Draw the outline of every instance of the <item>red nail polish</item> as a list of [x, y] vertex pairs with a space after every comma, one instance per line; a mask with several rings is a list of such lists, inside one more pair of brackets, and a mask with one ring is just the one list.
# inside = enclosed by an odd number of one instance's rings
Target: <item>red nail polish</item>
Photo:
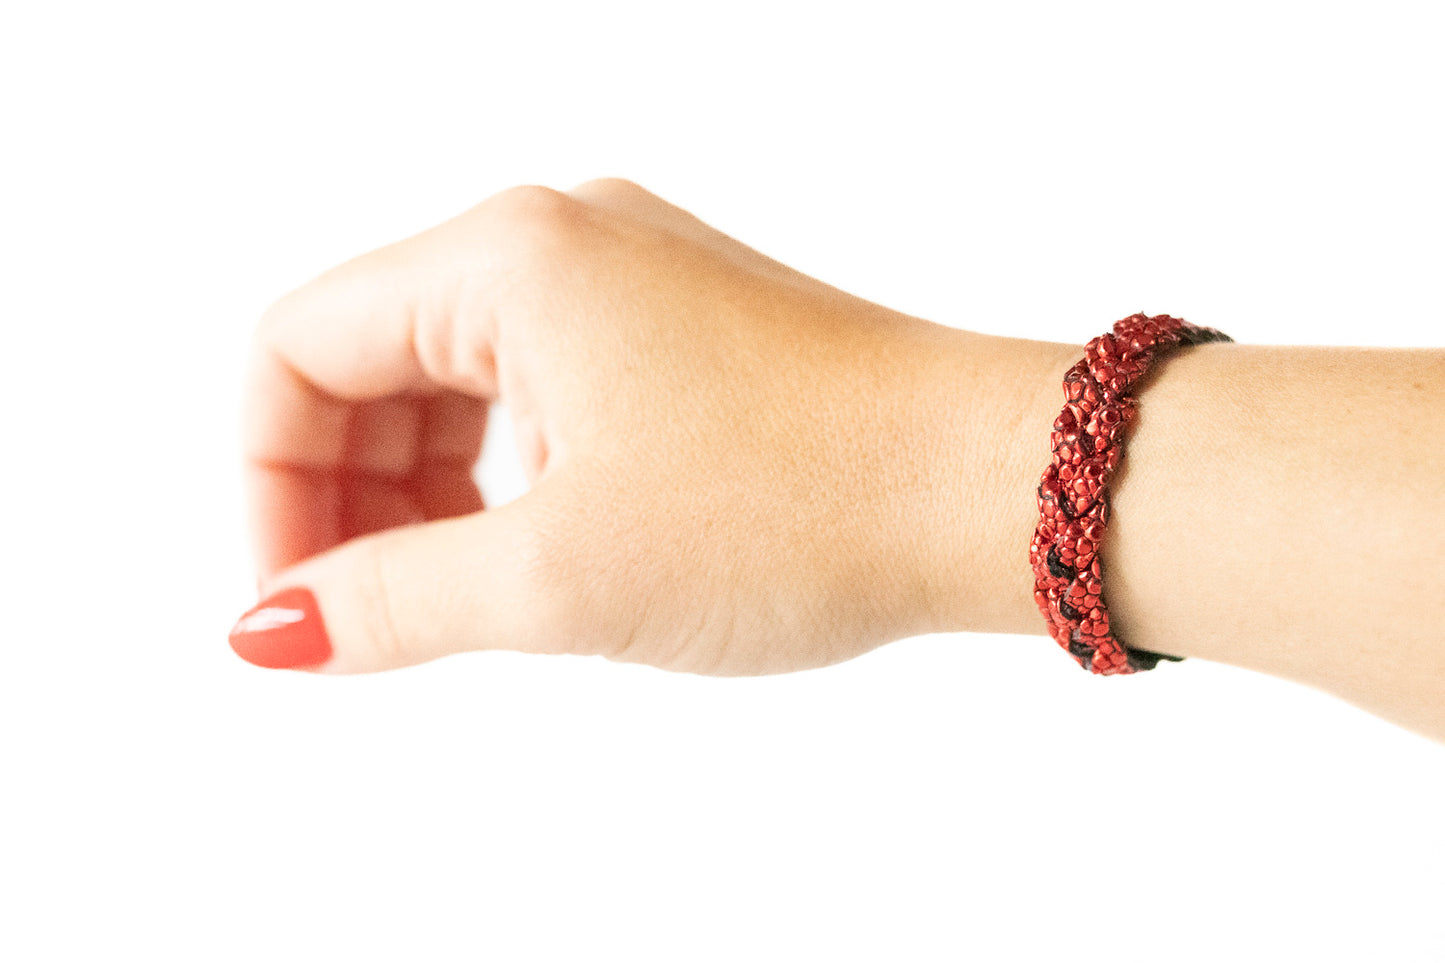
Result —
[[296, 587], [282, 590], [263, 600], [242, 616], [230, 633], [229, 640], [234, 651], [242, 658], [256, 665], [269, 668], [299, 668], [314, 667], [328, 661], [333, 651], [312, 592], [305, 588]]

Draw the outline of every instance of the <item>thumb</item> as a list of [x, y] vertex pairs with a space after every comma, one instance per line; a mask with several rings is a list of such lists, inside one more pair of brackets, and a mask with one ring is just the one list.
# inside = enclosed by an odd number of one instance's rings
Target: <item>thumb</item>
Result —
[[230, 634], [231, 647], [245, 660], [269, 668], [290, 668], [345, 674], [391, 669], [473, 649], [559, 651], [543, 631], [545, 603], [535, 588], [535, 554], [520, 505], [526, 498], [499, 508], [466, 516], [396, 528], [351, 540], [276, 574], [262, 583], [263, 600], [242, 616]]

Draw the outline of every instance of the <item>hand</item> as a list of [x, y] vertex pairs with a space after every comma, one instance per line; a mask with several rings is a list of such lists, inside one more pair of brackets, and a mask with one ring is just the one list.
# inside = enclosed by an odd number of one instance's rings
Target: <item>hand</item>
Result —
[[[935, 630], [1042, 634], [1025, 550], [1038, 514], [1033, 500], [1065, 371], [1080, 355], [1077, 346], [977, 335], [928, 323], [852, 297], [767, 259], [630, 183], [605, 179], [565, 194], [533, 187], [508, 190], [438, 228], [340, 267], [283, 299], [261, 321], [245, 435], [264, 602], [239, 622], [231, 644], [255, 663], [341, 673], [386, 669], [477, 648], [599, 655], [686, 671], [723, 674], [781, 672], [845, 660], [891, 639]], [[1211, 659], [1315, 685], [1435, 738], [1445, 738], [1440, 686], [1445, 660], [1430, 602], [1445, 570], [1445, 553], [1418, 537], [1419, 519], [1432, 517], [1445, 456], [1431, 431], [1445, 393], [1442, 353], [1207, 344], [1169, 358], [1143, 396], [1103, 553], [1111, 621], [1131, 644], [1155, 652]], [[514, 502], [486, 511], [472, 478], [490, 402], [508, 403], [532, 489]], [[1299, 525], [1300, 478], [1329, 479], [1328, 524]]]
[[[805, 669], [853, 657], [890, 639], [943, 627], [939, 552], [958, 553], [962, 535], [930, 551], [930, 535], [957, 512], [961, 479], [940, 487], [939, 436], [959, 426], [930, 407], [960, 408], [972, 395], [954, 348], [998, 341], [947, 329], [861, 301], [774, 262], [626, 181], [603, 180], [565, 194], [537, 187], [514, 188], [429, 231], [343, 265], [277, 302], [261, 322], [247, 408], [246, 450], [263, 596], [294, 586], [312, 590], [330, 643], [296, 649], [287, 639], [311, 632], [318, 615], [296, 627], [305, 605], [250, 616], [232, 640], [253, 661], [342, 673], [386, 669], [476, 648], [592, 654], [696, 673], [747, 674]], [[490, 402], [501, 400], [510, 410], [531, 491], [510, 504], [487, 511], [472, 478]], [[1026, 483], [1010, 535], [1022, 556], [1032, 518]], [[1026, 560], [1012, 576], [1028, 611]]]

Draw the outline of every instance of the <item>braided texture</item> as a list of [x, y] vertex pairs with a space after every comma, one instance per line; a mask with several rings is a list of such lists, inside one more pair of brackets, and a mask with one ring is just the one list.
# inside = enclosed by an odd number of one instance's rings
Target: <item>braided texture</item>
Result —
[[1126, 433], [1136, 414], [1136, 403], [1129, 392], [1160, 352], [1176, 346], [1233, 340], [1220, 332], [1165, 315], [1150, 317], [1138, 313], [1115, 323], [1113, 330], [1088, 342], [1084, 356], [1064, 376], [1065, 407], [1054, 423], [1051, 439], [1053, 458], [1042, 477], [1037, 494], [1041, 518], [1030, 546], [1030, 561], [1035, 577], [1035, 599], [1056, 642], [1087, 670], [1103, 675], [1125, 675], [1154, 668], [1161, 659], [1179, 662], [1178, 658], [1130, 648], [1111, 631], [1107, 607], [1103, 600], [1103, 571], [1098, 555], [1109, 517], [1107, 487], [1123, 458]]

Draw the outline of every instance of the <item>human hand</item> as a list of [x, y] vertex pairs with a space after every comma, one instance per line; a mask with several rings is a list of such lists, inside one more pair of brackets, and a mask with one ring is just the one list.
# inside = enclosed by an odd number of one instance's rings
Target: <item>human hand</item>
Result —
[[[535, 186], [506, 191], [436, 228], [338, 267], [276, 303], [261, 322], [249, 391], [245, 444], [262, 595], [302, 587], [313, 592], [326, 635], [295, 592], [242, 620], [231, 640], [239, 654], [261, 664], [343, 673], [386, 669], [476, 648], [588, 654], [701, 673], [748, 674], [804, 669], [849, 658], [891, 639], [950, 626], [941, 595], [966, 595], [945, 555], [966, 554], [969, 533], [940, 531], [962, 515], [967, 431], [951, 412], [983, 405], [981, 357], [1004, 342], [933, 325], [854, 298], [770, 260], [629, 182], [603, 179], [564, 194]], [[509, 504], [487, 511], [472, 477], [490, 401], [507, 403], [532, 490]], [[1008, 537], [1025, 546], [1032, 505], [1025, 485]], [[1022, 557], [1014, 577], [1027, 611], [1028, 574]], [[989, 519], [975, 519], [975, 537], [989, 531]]]

